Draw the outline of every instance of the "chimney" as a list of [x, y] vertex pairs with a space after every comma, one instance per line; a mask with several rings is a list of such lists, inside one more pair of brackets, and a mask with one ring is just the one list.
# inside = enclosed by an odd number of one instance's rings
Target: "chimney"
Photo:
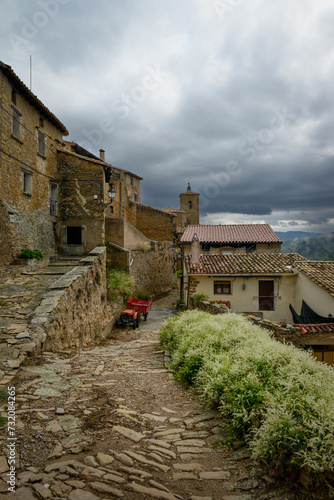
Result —
[[192, 240], [191, 246], [192, 264], [199, 264], [200, 260], [200, 243], [197, 234], [195, 233]]
[[101, 149], [99, 150], [100, 154], [100, 160], [104, 162], [105, 162], [105, 150]]

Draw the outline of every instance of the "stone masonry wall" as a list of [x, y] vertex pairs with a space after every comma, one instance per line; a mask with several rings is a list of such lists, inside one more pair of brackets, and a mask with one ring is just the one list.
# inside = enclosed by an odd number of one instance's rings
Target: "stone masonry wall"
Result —
[[[175, 269], [176, 264], [175, 250], [169, 243], [157, 242], [151, 241], [151, 249], [140, 251], [131, 251], [130, 258], [132, 260], [131, 271], [135, 281], [135, 290], [148, 290], [153, 295], [158, 295], [166, 292], [177, 286], [177, 281]], [[127, 270], [129, 269], [129, 261], [128, 252], [123, 251], [110, 245], [108, 252], [108, 259], [110, 267], [114, 267]]]
[[[259, 317], [251, 316], [246, 316], [249, 321], [265, 329], [270, 331], [275, 339], [281, 342], [286, 343], [290, 343], [296, 346], [299, 346], [300, 342], [301, 333], [299, 328], [292, 325], [288, 325], [284, 326], [278, 323], [273, 322]], [[198, 304], [197, 308], [203, 311], [207, 312], [211, 314], [220, 314], [225, 313], [230, 311], [224, 304], [212, 304], [208, 301], [203, 301]], [[192, 299], [191, 302], [192, 305]]]
[[[54, 253], [53, 220], [50, 216], [51, 185], [57, 185], [58, 180], [56, 154], [57, 145], [61, 142], [63, 130], [56, 125], [30, 102], [26, 97], [14, 88], [4, 73], [0, 70], [0, 100], [1, 104], [0, 115], [1, 122], [0, 131], [0, 201], [5, 202], [12, 219], [6, 240], [0, 237], [0, 254], [7, 255], [7, 259], [0, 259], [8, 263], [8, 244], [12, 248], [12, 258], [24, 247], [37, 248], [46, 253]], [[39, 131], [45, 136], [45, 155], [38, 152], [39, 138]], [[14, 108], [17, 112], [20, 120], [19, 131], [13, 129], [13, 116]]]
[[157, 241], [173, 241], [173, 216], [170, 214], [161, 210], [153, 208], [149, 206], [143, 205], [136, 203], [128, 203], [131, 210], [135, 209], [135, 214], [132, 218], [129, 214], [129, 222], [148, 238]]
[[41, 209], [31, 211], [27, 211], [15, 208], [3, 201], [3, 205], [12, 218], [12, 222], [9, 223], [9, 230], [7, 234], [7, 245], [11, 244], [12, 256], [16, 258], [23, 248], [28, 248], [32, 250], [37, 249], [48, 255], [56, 253], [55, 240], [53, 230], [53, 224], [52, 219], [49, 213]]
[[7, 266], [12, 262], [13, 256], [12, 245], [11, 247], [9, 235], [10, 230], [8, 217], [8, 213], [2, 202], [0, 200], [0, 250], [1, 248], [0, 255], [0, 266]]
[[138, 290], [149, 290], [152, 295], [159, 295], [177, 286], [176, 269], [176, 264], [175, 251], [169, 243], [158, 242], [151, 242], [151, 249], [147, 251], [134, 251], [131, 253], [133, 260], [131, 268], [131, 272], [135, 280], [135, 288]]
[[[62, 180], [60, 184], [59, 201], [59, 219], [57, 231], [57, 246], [60, 253], [81, 255], [90, 252], [95, 246], [104, 244], [105, 237], [104, 206], [104, 173], [103, 166], [89, 159], [85, 159], [73, 153], [59, 151], [58, 155], [59, 159], [58, 166]], [[67, 240], [67, 227], [82, 227], [82, 244], [76, 245], [68, 245]]]
[[70, 347], [82, 347], [92, 343], [104, 333], [105, 335], [111, 327], [113, 319], [112, 305], [107, 301], [106, 286], [106, 247], [96, 247], [88, 256], [80, 261], [80, 265], [62, 277], [53, 284], [37, 309], [29, 325], [32, 331], [32, 339], [46, 350], [61, 350]]
[[273, 322], [268, 320], [253, 316], [247, 316], [248, 320], [257, 325], [268, 330], [274, 334], [275, 339], [285, 343], [290, 343], [299, 347], [301, 334], [300, 328], [296, 327], [292, 325], [288, 325], [285, 327], [278, 323]]

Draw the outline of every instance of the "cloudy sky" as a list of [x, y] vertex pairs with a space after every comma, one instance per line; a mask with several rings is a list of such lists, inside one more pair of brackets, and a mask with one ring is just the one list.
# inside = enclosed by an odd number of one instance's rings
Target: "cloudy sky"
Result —
[[334, 2], [328, 0], [142, 0], [0, 0], [0, 59], [11, 67], [28, 86], [30, 81], [29, 59], [32, 55], [32, 90], [66, 126], [70, 133], [69, 139], [79, 143], [97, 155], [100, 148], [105, 149], [107, 162], [142, 176], [142, 203], [161, 208], [179, 205], [179, 195], [190, 181], [193, 191], [201, 192], [201, 223], [270, 223], [276, 231], [300, 230], [327, 233], [334, 230], [334, 106]]

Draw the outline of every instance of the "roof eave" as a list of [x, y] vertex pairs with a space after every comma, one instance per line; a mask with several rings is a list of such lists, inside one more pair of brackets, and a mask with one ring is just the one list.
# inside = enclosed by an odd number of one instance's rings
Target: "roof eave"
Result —
[[70, 135], [67, 129], [58, 119], [31, 91], [20, 79], [9, 65], [7, 65], [0, 61], [0, 68], [10, 82], [14, 84], [15, 89], [21, 92], [30, 103], [39, 111], [52, 123], [62, 132], [62, 135], [66, 136]]

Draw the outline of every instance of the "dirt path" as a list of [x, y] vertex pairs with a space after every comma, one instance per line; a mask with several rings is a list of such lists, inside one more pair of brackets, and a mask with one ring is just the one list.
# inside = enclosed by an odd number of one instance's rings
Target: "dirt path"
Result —
[[[16, 492], [0, 496], [8, 499], [67, 498], [71, 500], [90, 500], [120, 498], [139, 500], [146, 498], [196, 500], [246, 500], [257, 498], [261, 500], [274, 498], [288, 500], [305, 497], [297, 495], [286, 485], [273, 487], [269, 479], [254, 467], [245, 449], [229, 450], [225, 446], [227, 435], [218, 415], [201, 407], [195, 395], [176, 382], [163, 364], [164, 353], [159, 348], [158, 331], [163, 321], [173, 313], [169, 305], [173, 296], [155, 303], [147, 321], [134, 331], [115, 330], [113, 337], [94, 348], [60, 354], [46, 353], [42, 364], [22, 367], [16, 386], [16, 451]], [[3, 455], [0, 459], [0, 493], [8, 490], [5, 456], [7, 449], [7, 428], [1, 434]]]

